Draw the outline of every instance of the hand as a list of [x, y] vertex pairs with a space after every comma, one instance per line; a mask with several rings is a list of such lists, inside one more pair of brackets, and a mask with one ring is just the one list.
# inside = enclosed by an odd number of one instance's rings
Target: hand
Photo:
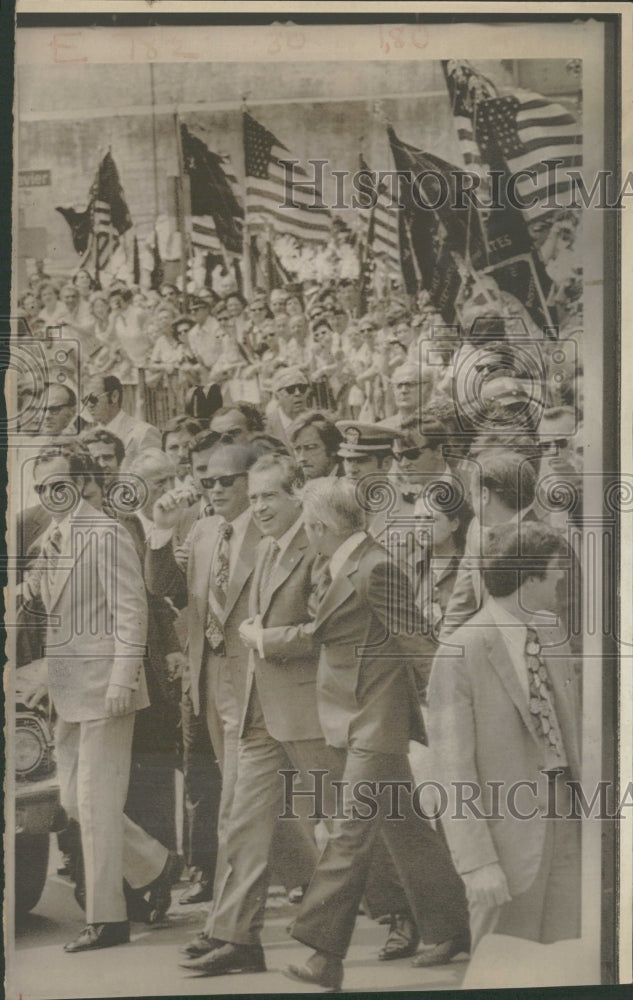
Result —
[[461, 876], [465, 885], [467, 900], [480, 904], [489, 908], [501, 906], [511, 900], [505, 875], [499, 863], [491, 863]]
[[171, 683], [181, 679], [187, 666], [187, 658], [181, 651], [175, 651], [167, 654], [165, 658], [168, 677]]
[[258, 637], [262, 630], [260, 624], [253, 619], [246, 619], [239, 627], [239, 633], [242, 640], [246, 646], [250, 649], [256, 650], [258, 646]]
[[178, 490], [173, 490], [166, 493], [155, 502], [152, 514], [154, 526], [158, 529], [172, 529], [178, 521], [181, 511], [189, 507], [191, 503], [193, 492]]
[[106, 692], [106, 712], [109, 717], [113, 717], [122, 716], [130, 713], [132, 706], [132, 689], [116, 684], [110, 684]]
[[18, 691], [18, 697], [27, 708], [34, 708], [46, 699], [48, 695], [48, 686], [46, 682], [37, 680]]

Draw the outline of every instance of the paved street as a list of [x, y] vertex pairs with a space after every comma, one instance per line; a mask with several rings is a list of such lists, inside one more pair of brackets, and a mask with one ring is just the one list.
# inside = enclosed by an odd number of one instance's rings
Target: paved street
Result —
[[[7, 954], [8, 1000], [69, 1000], [74, 997], [90, 997], [160, 995], [184, 996], [188, 995], [314, 992], [323, 992], [317, 988], [301, 987], [285, 977], [281, 970], [290, 962], [300, 962], [310, 952], [290, 938], [286, 929], [297, 910], [282, 897], [271, 893], [264, 935], [264, 942], [268, 972], [263, 974], [218, 977], [214, 979], [192, 977], [177, 966], [179, 947], [202, 928], [205, 915], [203, 906], [183, 907], [176, 902], [181, 889], [174, 888], [174, 902], [165, 927], [153, 929], [134, 923], [130, 945], [87, 954], [66, 955], [61, 946], [76, 936], [83, 926], [82, 914], [74, 900], [70, 883], [55, 873], [60, 858], [53, 840], [49, 877], [40, 903], [16, 932], [16, 949], [13, 956]], [[408, 960], [384, 963], [374, 957], [385, 938], [386, 929], [360, 915], [345, 968], [345, 990], [362, 991], [453, 989], [459, 987], [466, 969], [466, 961], [455, 961], [444, 967], [428, 970], [412, 969]]]

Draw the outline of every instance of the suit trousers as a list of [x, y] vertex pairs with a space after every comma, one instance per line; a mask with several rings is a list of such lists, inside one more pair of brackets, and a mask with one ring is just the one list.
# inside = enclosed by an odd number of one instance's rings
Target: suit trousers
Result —
[[218, 847], [217, 825], [222, 785], [222, 777], [210, 739], [206, 719], [195, 715], [189, 691], [183, 691], [181, 706], [183, 749], [183, 765], [185, 800], [185, 819], [184, 852], [187, 865], [201, 870], [207, 879], [212, 880], [215, 872]]
[[[315, 812], [310, 797], [300, 797], [301, 792], [308, 792], [314, 787], [308, 770], [318, 768], [336, 776], [341, 771], [337, 752], [321, 739], [279, 742], [267, 732], [261, 712], [257, 712], [239, 746], [238, 773], [229, 827], [229, 846], [225, 874], [214, 909], [212, 932], [215, 937], [238, 944], [255, 945], [260, 944], [260, 933], [263, 926], [270, 871], [271, 849], [276, 838], [277, 853], [283, 854], [286, 865], [302, 865], [303, 872], [297, 871], [291, 884], [306, 884], [312, 876], [319, 854], [313, 832], [316, 820], [310, 821], [309, 815]], [[291, 808], [297, 818], [280, 819], [285, 807], [285, 785], [279, 769], [298, 770], [300, 774], [292, 789], [297, 793]], [[333, 805], [326, 797], [324, 808], [326, 813]]]
[[[428, 822], [418, 817], [413, 811], [410, 794], [404, 788], [399, 797], [399, 818], [392, 814], [392, 790], [384, 789], [381, 794], [374, 793], [374, 785], [383, 782], [407, 781], [413, 785], [407, 754], [385, 754], [353, 747], [347, 751], [343, 779], [346, 783], [344, 810], [346, 818], [334, 819], [333, 828], [292, 929], [293, 937], [311, 947], [343, 959], [349, 947], [359, 907], [369, 875], [378, 836], [382, 833], [422, 939], [427, 943], [436, 943], [451, 938], [464, 930], [467, 924], [466, 902], [463, 885], [453, 866], [444, 841]], [[357, 813], [353, 811], [355, 789], [374, 803], [367, 806], [356, 799]]]
[[77, 819], [80, 825], [84, 858], [86, 887], [86, 918], [88, 923], [122, 922], [128, 918], [123, 888], [123, 878], [134, 889], [146, 887], [161, 874], [168, 857], [167, 849], [124, 815], [129, 778], [134, 717], [132, 713], [124, 716], [70, 723], [58, 718], [55, 733], [61, 803], [70, 817]]
[[[528, 889], [500, 907], [469, 902], [471, 934], [471, 946], [473, 951], [483, 936], [491, 933], [502, 934], [547, 944], [557, 941], [581, 937], [581, 867], [580, 820], [567, 818], [545, 819], [545, 836], [541, 861], [534, 880]], [[560, 817], [566, 815], [571, 807], [570, 792], [564, 781], [558, 778], [556, 790], [556, 810]]]

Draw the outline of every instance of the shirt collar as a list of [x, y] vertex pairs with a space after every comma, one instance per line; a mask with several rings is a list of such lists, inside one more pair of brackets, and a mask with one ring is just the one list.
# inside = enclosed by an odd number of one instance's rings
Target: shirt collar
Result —
[[116, 415], [110, 420], [106, 426], [108, 430], [116, 434], [117, 429], [121, 427], [121, 426], [124, 421], [124, 412], [121, 408]]
[[296, 520], [284, 534], [280, 538], [275, 541], [278, 549], [278, 558], [280, 558], [284, 555], [303, 523], [301, 514], [299, 514]]
[[367, 536], [367, 532], [363, 531], [358, 531], [349, 536], [337, 549], [332, 556], [329, 564], [330, 574], [333, 580], [339, 574], [343, 566], [349, 557]]

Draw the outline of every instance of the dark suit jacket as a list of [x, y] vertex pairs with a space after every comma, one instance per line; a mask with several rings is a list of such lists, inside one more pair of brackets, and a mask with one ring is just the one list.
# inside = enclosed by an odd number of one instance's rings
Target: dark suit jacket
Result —
[[[339, 748], [357, 747], [382, 753], [407, 753], [410, 739], [425, 742], [425, 734], [413, 672], [419, 668], [425, 641], [419, 633], [407, 634], [407, 613], [412, 619], [414, 604], [408, 577], [396, 569], [385, 550], [367, 536], [348, 559], [324, 595], [311, 625], [297, 627], [295, 638], [309, 646], [313, 638], [322, 645], [316, 681], [319, 715], [326, 743]], [[288, 635], [288, 630], [278, 630], [278, 639]]]
[[310, 552], [305, 530], [301, 525], [279, 561], [265, 593], [260, 595], [262, 571], [268, 562], [272, 539], [263, 539], [260, 544], [258, 561], [254, 572], [249, 605], [250, 617], [260, 614], [264, 628], [263, 645], [264, 659], [255, 650], [251, 658], [247, 695], [254, 678], [268, 733], [280, 741], [315, 739], [323, 737], [317, 709], [316, 678], [320, 644], [312, 639], [308, 642], [295, 641], [296, 631], [291, 627], [311, 622], [308, 604], [312, 592], [314, 556]]
[[[191, 534], [186, 576], [175, 561], [172, 540], [158, 550], [147, 549], [145, 568], [146, 583], [150, 592], [158, 596], [168, 596], [178, 608], [187, 606], [189, 644], [188, 651], [189, 675], [182, 687], [187, 687], [190, 681], [192, 703], [196, 714], [200, 714], [200, 679], [207, 645], [205, 636], [208, 608], [209, 578], [218, 537], [218, 529], [224, 518], [213, 516], [197, 522]], [[257, 547], [262, 535], [251, 518], [229, 581], [223, 623], [226, 652], [229, 661], [237, 699], [241, 705], [245, 697], [248, 662], [248, 652], [239, 635], [239, 624], [248, 617], [248, 599], [250, 582], [257, 555]]]
[[[528, 703], [502, 635], [486, 606], [453, 634], [449, 645], [439, 647], [430, 678], [428, 723], [430, 744], [434, 763], [434, 775], [445, 787], [450, 797], [444, 827], [456, 868], [461, 875], [496, 860], [502, 865], [512, 896], [525, 891], [534, 879], [540, 863], [547, 821], [541, 815], [547, 808], [547, 778], [540, 772], [544, 765], [544, 748], [530, 716]], [[579, 778], [579, 742], [580, 714], [578, 684], [572, 658], [556, 646], [556, 656], [547, 656], [545, 632], [539, 629], [551, 681], [554, 703], [572, 778]], [[472, 782], [483, 791], [475, 805], [486, 814], [493, 812], [491, 782], [502, 782], [501, 820], [488, 821], [473, 816], [468, 808], [461, 808], [465, 818], [455, 819], [455, 782]], [[515, 782], [535, 781], [538, 794], [523, 786], [516, 797], [516, 808], [527, 816], [536, 806], [537, 814], [531, 819], [519, 819], [504, 807], [508, 790]]]

